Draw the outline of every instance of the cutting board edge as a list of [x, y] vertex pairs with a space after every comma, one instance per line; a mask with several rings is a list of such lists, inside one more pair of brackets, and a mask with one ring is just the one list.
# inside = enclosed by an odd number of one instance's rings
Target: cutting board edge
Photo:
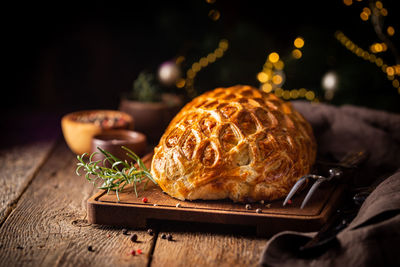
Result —
[[340, 197], [343, 193], [344, 187], [340, 185], [332, 194], [331, 201], [336, 204], [329, 206], [327, 202], [318, 215], [301, 215], [297, 216], [295, 215], [264, 213], [251, 213], [235, 211], [208, 210], [204, 210], [192, 208], [179, 208], [167, 206], [148, 206], [120, 203], [110, 203], [97, 201], [106, 192], [100, 191], [87, 200], [88, 221], [92, 224], [96, 224], [139, 228], [145, 228], [149, 220], [177, 221], [188, 222], [213, 223], [223, 224], [246, 225], [256, 227], [258, 236], [269, 236], [280, 231], [287, 230], [306, 232], [316, 231], [325, 224], [340, 202]]

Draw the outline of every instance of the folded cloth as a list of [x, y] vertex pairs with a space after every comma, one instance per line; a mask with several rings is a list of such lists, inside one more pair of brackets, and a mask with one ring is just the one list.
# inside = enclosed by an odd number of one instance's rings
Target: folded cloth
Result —
[[341, 107], [323, 104], [312, 104], [302, 101], [296, 101], [292, 103], [296, 109], [311, 123], [317, 140], [319, 156], [329, 156], [339, 161], [344, 155], [350, 151], [366, 150], [369, 155], [369, 159], [364, 165], [358, 178], [354, 181], [357, 186], [365, 186], [370, 184], [382, 175], [387, 177], [397, 169], [400, 165], [400, 115], [391, 113], [364, 108], [346, 105]]
[[277, 234], [269, 240], [261, 256], [260, 261], [260, 266], [400, 266], [400, 254], [398, 250], [400, 240], [400, 115], [379, 111], [351, 106], [336, 107], [324, 104], [311, 104], [304, 102], [293, 102], [295, 108], [312, 124], [317, 141], [319, 155], [328, 155], [336, 159], [341, 159], [347, 152], [363, 149], [371, 156], [360, 171], [362, 175], [354, 181], [354, 186], [365, 186], [375, 182], [383, 180], [368, 197], [363, 204], [354, 220], [341, 232], [337, 236], [337, 242], [333, 242], [322, 250], [317, 250], [307, 254], [300, 252], [299, 248], [308, 242], [317, 233], [306, 233], [287, 231]]

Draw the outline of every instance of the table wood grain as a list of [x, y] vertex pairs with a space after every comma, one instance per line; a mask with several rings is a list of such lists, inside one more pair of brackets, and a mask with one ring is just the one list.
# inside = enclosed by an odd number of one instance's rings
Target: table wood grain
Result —
[[[92, 225], [87, 222], [86, 200], [98, 190], [83, 178], [75, 175], [76, 157], [68, 148], [63, 140], [50, 140], [44, 145], [33, 145], [25, 144], [20, 147], [0, 151], [1, 173], [0, 183], [2, 184], [0, 212], [2, 220], [0, 226], [0, 266], [173, 266], [257, 266], [261, 252], [268, 239], [255, 237], [255, 233], [244, 227], [219, 226], [203, 224], [171, 222], [156, 222], [150, 226], [155, 234], [149, 235], [146, 230], [129, 229], [128, 235], [123, 234], [122, 229], [118, 227]], [[138, 234], [138, 242], [131, 242], [130, 234]], [[173, 242], [162, 238], [163, 234], [172, 234]], [[144, 252], [140, 255], [132, 256], [130, 252], [139, 249]]]
[[22, 146], [14, 146], [0, 149], [0, 224], [3, 222], [14, 206], [35, 175], [38, 169], [40, 168], [47, 158], [50, 151], [53, 148], [55, 140], [51, 139], [49, 140], [45, 140], [33, 142]]

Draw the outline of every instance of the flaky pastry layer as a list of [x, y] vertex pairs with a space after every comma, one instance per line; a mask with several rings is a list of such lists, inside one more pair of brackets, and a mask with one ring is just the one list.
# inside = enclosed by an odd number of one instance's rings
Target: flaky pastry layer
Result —
[[151, 169], [151, 173], [161, 188], [171, 196], [181, 200], [210, 199], [220, 199], [229, 198], [236, 202], [244, 202], [264, 200], [268, 201], [284, 197], [296, 181], [302, 176], [308, 173], [314, 163], [316, 154], [316, 145], [311, 127], [307, 121], [293, 108], [289, 102], [284, 102], [273, 94], [268, 94], [249, 86], [240, 85], [227, 88], [219, 88], [205, 93], [194, 99], [184, 107], [171, 122], [154, 151]]

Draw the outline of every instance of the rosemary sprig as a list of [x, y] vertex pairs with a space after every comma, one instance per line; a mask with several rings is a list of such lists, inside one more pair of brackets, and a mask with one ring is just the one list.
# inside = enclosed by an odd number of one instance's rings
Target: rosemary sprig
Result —
[[[98, 147], [96, 148], [105, 156], [104, 160], [93, 161], [93, 156], [100, 152], [95, 152], [90, 155], [86, 153], [77, 156], [78, 161], [76, 170], [76, 174], [80, 176], [79, 170], [83, 168], [86, 173], [84, 177], [95, 185], [96, 181], [100, 179], [103, 183], [97, 188], [107, 190], [107, 194], [111, 191], [115, 191], [119, 202], [119, 193], [127, 184], [132, 184], [136, 195], [138, 198], [137, 186], [143, 182], [143, 189], [144, 191], [149, 180], [156, 184], [156, 183], [149, 171], [140, 158], [132, 151], [126, 147], [122, 146], [123, 149], [127, 151], [127, 155], [134, 160], [131, 162], [123, 161], [113, 155], [109, 152]], [[111, 163], [111, 168], [105, 167], [106, 162]], [[135, 167], [135, 162], [137, 163], [138, 167]], [[84, 160], [88, 157], [90, 158], [86, 161]], [[99, 165], [102, 161], [103, 165]], [[122, 169], [118, 168], [122, 166]]]

